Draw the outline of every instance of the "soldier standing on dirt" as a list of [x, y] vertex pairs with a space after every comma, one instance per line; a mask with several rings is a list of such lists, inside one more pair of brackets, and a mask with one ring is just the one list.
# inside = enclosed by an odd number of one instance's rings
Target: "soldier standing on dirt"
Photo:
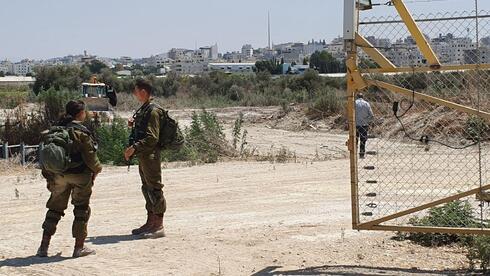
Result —
[[66, 115], [62, 118], [58, 124], [59, 129], [66, 129], [69, 136], [70, 146], [69, 159], [73, 165], [67, 170], [62, 173], [57, 173], [52, 170], [41, 161], [43, 170], [42, 173], [47, 181], [47, 187], [51, 194], [46, 206], [48, 210], [42, 227], [44, 231], [40, 247], [37, 252], [37, 256], [42, 257], [47, 257], [49, 244], [52, 236], [56, 231], [57, 225], [67, 207], [70, 196], [70, 194], [72, 198], [71, 202], [74, 206], [74, 219], [72, 229], [72, 234], [75, 239], [75, 244], [73, 257], [80, 257], [95, 254], [95, 251], [84, 246], [84, 242], [87, 235], [87, 226], [90, 216], [90, 208], [89, 204], [93, 185], [97, 175], [101, 172], [102, 168], [96, 153], [96, 144], [91, 133], [86, 127], [81, 124], [86, 118], [85, 104], [81, 101], [69, 101], [66, 106]]
[[372, 121], [374, 117], [370, 104], [364, 98], [363, 93], [358, 93], [357, 98], [355, 102], [355, 115], [357, 143], [360, 138], [360, 145], [359, 156], [361, 159], [365, 157], [365, 150], [366, 144], [368, 137], [369, 125]]
[[166, 210], [166, 201], [163, 192], [163, 186], [161, 178], [161, 168], [160, 153], [161, 149], [158, 144], [160, 132], [160, 119], [162, 116], [162, 109], [152, 102], [151, 96], [153, 89], [150, 83], [144, 80], [137, 80], [133, 91], [133, 95], [142, 105], [128, 122], [128, 125], [133, 128], [130, 140], [132, 145], [127, 148], [124, 154], [128, 162], [134, 154], [138, 158], [139, 164], [139, 172], [142, 183], [142, 192], [146, 202], [147, 220], [141, 227], [132, 230], [132, 235], [143, 235], [149, 237], [160, 237], [164, 235], [163, 230], [163, 217]]

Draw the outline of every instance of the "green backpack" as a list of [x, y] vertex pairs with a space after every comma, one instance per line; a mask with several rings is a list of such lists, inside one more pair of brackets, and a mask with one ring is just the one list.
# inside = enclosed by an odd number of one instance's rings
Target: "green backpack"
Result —
[[39, 162], [42, 169], [55, 174], [61, 174], [70, 169], [80, 166], [84, 162], [73, 162], [71, 157], [73, 145], [73, 141], [70, 135], [70, 128], [58, 126], [56, 126], [49, 129], [49, 130], [44, 136], [43, 142], [39, 151]]
[[177, 150], [181, 148], [185, 142], [184, 137], [178, 125], [178, 122], [169, 116], [167, 111], [155, 104], [151, 104], [150, 109], [154, 108], [158, 108], [162, 111], [162, 115], [160, 118], [160, 125], [159, 142], [158, 144], [161, 149]]

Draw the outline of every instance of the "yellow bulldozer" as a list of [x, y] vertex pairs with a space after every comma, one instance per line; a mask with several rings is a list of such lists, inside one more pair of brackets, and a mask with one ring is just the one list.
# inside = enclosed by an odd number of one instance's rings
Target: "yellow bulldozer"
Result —
[[90, 82], [86, 82], [82, 83], [81, 88], [81, 92], [83, 100], [87, 106], [90, 111], [97, 112], [108, 112], [112, 111], [112, 107], [115, 107], [117, 104], [117, 97], [116, 92], [111, 86], [104, 83], [98, 82], [96, 77], [94, 76], [90, 78]]

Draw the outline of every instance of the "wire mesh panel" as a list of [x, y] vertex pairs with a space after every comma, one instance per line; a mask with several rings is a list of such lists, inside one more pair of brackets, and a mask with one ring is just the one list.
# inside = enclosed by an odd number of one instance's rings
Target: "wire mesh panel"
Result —
[[[361, 18], [357, 32], [367, 43], [358, 43], [357, 56], [359, 70], [368, 87], [359, 93], [355, 103], [357, 137], [357, 194], [358, 222], [361, 229], [381, 228], [388, 225], [408, 230], [412, 227], [428, 226], [447, 227], [444, 231], [464, 232], [468, 229], [484, 229], [490, 216], [488, 205], [490, 198], [486, 192], [490, 183], [488, 168], [490, 148], [490, 98], [490, 11], [443, 13], [412, 16], [435, 56], [437, 64], [421, 48], [421, 39], [414, 36], [414, 32], [401, 17]], [[449, 212], [441, 214], [437, 223], [425, 221], [430, 212], [436, 212], [440, 206], [448, 206], [458, 212], [464, 211], [469, 214], [463, 216]], [[370, 52], [374, 49], [386, 59], [383, 63]], [[365, 102], [369, 103], [372, 113], [366, 107]]]

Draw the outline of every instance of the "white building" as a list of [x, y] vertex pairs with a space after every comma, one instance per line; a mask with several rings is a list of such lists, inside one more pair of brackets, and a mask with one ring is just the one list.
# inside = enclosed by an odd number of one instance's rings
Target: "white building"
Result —
[[240, 52], [235, 51], [233, 52], [228, 52], [223, 54], [223, 59], [228, 62], [233, 63], [241, 63], [242, 61], [243, 60], [247, 58]]
[[343, 39], [339, 37], [332, 40], [331, 43], [327, 44], [326, 47], [326, 51], [329, 53], [340, 62], [344, 62], [345, 58], [346, 58], [346, 54], [344, 50], [343, 43]]
[[171, 59], [175, 60], [182, 59], [185, 55], [186, 52], [189, 51], [189, 50], [181, 48], [172, 48], [168, 53], [168, 57]]
[[2, 73], [6, 74], [8, 73], [13, 74], [13, 65], [10, 61], [6, 60], [0, 62], [0, 72], [4, 72]]
[[489, 64], [490, 62], [490, 48], [486, 46], [485, 46], [478, 49], [466, 50], [464, 55], [466, 64], [471, 64], [482, 63]]
[[255, 69], [255, 63], [209, 63], [209, 71], [220, 71], [226, 73], [239, 73], [244, 74], [249, 73], [253, 73]]
[[211, 46], [208, 46], [200, 47], [199, 50], [201, 53], [202, 57], [207, 59], [214, 60], [218, 59], [218, 46], [219, 45], [215, 44]]
[[453, 58], [452, 59], [450, 63], [455, 64], [463, 64], [465, 61], [465, 51], [474, 50], [476, 47], [475, 43], [469, 38], [454, 38], [449, 41], [449, 56]]
[[165, 54], [161, 54], [159, 55], [151, 56], [149, 59], [149, 65], [160, 68], [171, 65], [171, 64], [175, 61], [171, 59]]
[[399, 41], [400, 42], [392, 44], [391, 49], [384, 52], [385, 56], [394, 64], [397, 66], [414, 66], [412, 65], [421, 66], [426, 64], [426, 60], [424, 56], [420, 52], [415, 44], [407, 44], [403, 42]]
[[181, 75], [196, 75], [201, 74], [208, 71], [208, 62], [203, 60], [199, 61], [194, 60], [190, 59], [184, 59], [180, 60], [176, 60], [170, 67], [171, 71], [173, 71]]
[[13, 65], [13, 74], [17, 75], [24, 76], [33, 72], [33, 63], [32, 61], [25, 59], [27, 60], [22, 60], [21, 62], [15, 63]]
[[291, 51], [292, 52], [283, 52], [281, 56], [281, 57], [285, 64], [286, 63], [303, 64], [303, 59], [304, 61], [305, 56], [303, 53]]
[[[311, 41], [304, 45], [303, 53], [307, 56], [309, 56], [318, 51], [319, 52], [321, 52], [327, 49], [327, 45], [321, 42], [317, 41]], [[343, 43], [343, 40], [342, 41]]]
[[252, 45], [248, 44], [246, 44], [242, 46], [241, 53], [243, 56], [249, 58], [253, 56], [253, 49]]

